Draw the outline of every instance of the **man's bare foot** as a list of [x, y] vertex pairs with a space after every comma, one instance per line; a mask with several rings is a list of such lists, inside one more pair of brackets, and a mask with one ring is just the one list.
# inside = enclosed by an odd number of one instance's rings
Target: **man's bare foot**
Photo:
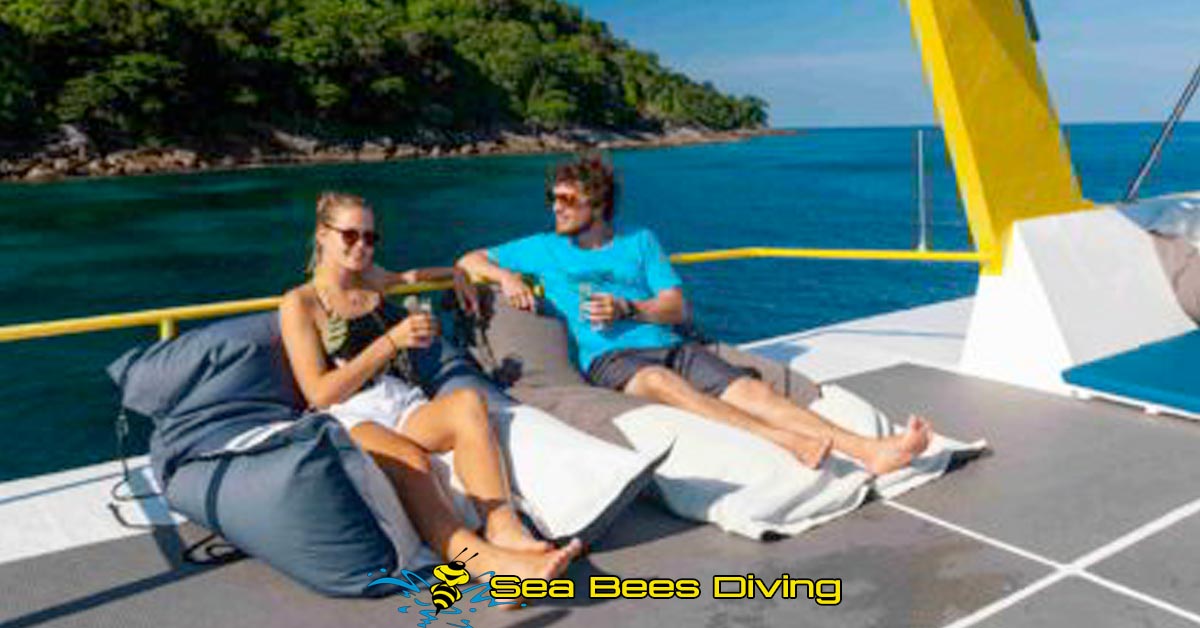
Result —
[[485, 529], [485, 538], [490, 542], [501, 548], [529, 552], [543, 552], [553, 549], [552, 545], [548, 542], [535, 539], [521, 523], [512, 508], [508, 506], [503, 506], [494, 510], [489, 514]]
[[932, 437], [932, 426], [928, 420], [917, 415], [909, 415], [906, 432], [899, 437], [901, 448], [915, 456], [921, 454], [928, 447]]
[[906, 432], [900, 435], [880, 439], [870, 455], [862, 461], [865, 467], [872, 475], [882, 475], [902, 468], [911, 464], [912, 460], [928, 447], [932, 433], [932, 427], [926, 419], [913, 415], [909, 417]]
[[820, 467], [832, 450], [833, 442], [832, 438], [826, 437], [820, 439], [793, 433], [780, 431], [777, 443], [791, 453], [805, 466], [812, 469]]

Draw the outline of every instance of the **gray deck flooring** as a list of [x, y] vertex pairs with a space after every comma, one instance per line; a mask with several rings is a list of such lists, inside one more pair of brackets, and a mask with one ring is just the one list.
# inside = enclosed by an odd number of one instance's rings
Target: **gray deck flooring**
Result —
[[[542, 603], [512, 614], [482, 607], [477, 613], [442, 617], [433, 627], [469, 620], [472, 626], [843, 626], [1033, 625], [1192, 626], [1200, 609], [1200, 516], [1186, 509], [1200, 501], [1200, 424], [1148, 417], [1104, 402], [1078, 402], [915, 366], [899, 366], [840, 381], [897, 417], [913, 408], [932, 417], [940, 431], [962, 439], [987, 438], [996, 452], [891, 503], [879, 502], [795, 538], [761, 544], [669, 516], [652, 502], [638, 502], [588, 556], [570, 569], [580, 599]], [[210, 569], [173, 562], [180, 541], [173, 532], [100, 544], [0, 566], [0, 624], [7, 626], [417, 626], [417, 616], [396, 612], [406, 600], [330, 600], [308, 592], [254, 559]], [[806, 599], [713, 600], [711, 576], [749, 573], [768, 579], [780, 576], [842, 579], [842, 605], [826, 608]], [[609, 574], [630, 577], [698, 578], [702, 596], [693, 600], [591, 600], [584, 597], [588, 576]], [[186, 525], [178, 532], [187, 540], [198, 538], [200, 530]], [[1176, 511], [1162, 531], [1145, 527]], [[1083, 576], [1065, 570], [1063, 565], [1082, 560]]]

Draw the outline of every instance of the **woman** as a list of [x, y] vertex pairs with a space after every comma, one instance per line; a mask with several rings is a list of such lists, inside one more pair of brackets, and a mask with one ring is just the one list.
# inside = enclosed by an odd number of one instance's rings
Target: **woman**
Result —
[[[310, 406], [329, 412], [347, 428], [353, 440], [376, 460], [395, 484], [406, 509], [423, 538], [446, 558], [466, 547], [479, 552], [473, 571], [549, 579], [561, 573], [582, 548], [577, 540], [559, 550], [530, 536], [515, 514], [497, 443], [489, 424], [485, 399], [474, 390], [460, 390], [428, 401], [406, 365], [406, 350], [427, 348], [439, 333], [435, 321], [426, 311], [405, 316], [382, 297], [389, 286], [451, 278], [452, 269], [421, 269], [395, 274], [373, 265], [373, 255], [378, 239], [372, 210], [360, 197], [328, 192], [318, 198], [310, 281], [288, 291], [280, 305], [283, 342], [298, 384]], [[462, 524], [431, 473], [429, 454], [454, 450], [455, 471], [483, 517], [485, 534], [482, 538]]]

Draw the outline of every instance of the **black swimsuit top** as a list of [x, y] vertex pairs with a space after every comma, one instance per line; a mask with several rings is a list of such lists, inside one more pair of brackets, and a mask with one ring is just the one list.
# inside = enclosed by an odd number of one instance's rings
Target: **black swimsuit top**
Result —
[[[362, 315], [348, 319], [342, 317], [328, 306], [320, 290], [316, 289], [317, 299], [327, 318], [327, 322], [322, 332], [322, 340], [329, 365], [333, 368], [354, 358], [394, 325], [407, 317], [405, 312], [380, 295], [379, 304], [372, 310]], [[400, 351], [384, 371], [407, 381], [412, 381], [411, 372], [405, 351]]]

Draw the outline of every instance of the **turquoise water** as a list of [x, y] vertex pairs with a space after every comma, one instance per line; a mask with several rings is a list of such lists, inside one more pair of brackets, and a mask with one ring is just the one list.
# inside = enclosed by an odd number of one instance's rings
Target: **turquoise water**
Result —
[[[549, 227], [550, 217], [543, 204], [542, 178], [554, 156], [523, 156], [269, 169], [243, 172], [0, 186], [0, 325], [277, 294], [301, 280], [316, 193], [331, 187], [365, 194], [376, 206], [385, 240], [378, 257], [389, 268], [448, 264], [463, 251]], [[770, 137], [737, 144], [619, 152], [614, 155], [624, 183], [618, 219], [652, 227], [670, 252], [755, 245], [831, 247], [909, 248], [914, 242], [913, 128], [816, 130], [790, 137]], [[969, 265], [759, 260], [680, 267], [703, 330], [719, 338], [739, 342], [971, 294], [976, 270]], [[102, 368], [129, 346], [155, 339], [150, 328], [0, 345], [0, 416], [8, 436], [0, 444], [0, 480], [48, 472], [112, 458], [115, 393]], [[1073, 156], [1086, 196], [1098, 200], [1119, 198], [1157, 132], [1156, 125], [1094, 125], [1069, 128]], [[929, 141], [933, 206], [933, 245], [942, 250], [968, 247], [966, 224], [939, 138]], [[1182, 125], [1143, 195], [1200, 188], [1200, 124]], [[135, 449], [144, 450], [145, 426], [138, 427]]]

